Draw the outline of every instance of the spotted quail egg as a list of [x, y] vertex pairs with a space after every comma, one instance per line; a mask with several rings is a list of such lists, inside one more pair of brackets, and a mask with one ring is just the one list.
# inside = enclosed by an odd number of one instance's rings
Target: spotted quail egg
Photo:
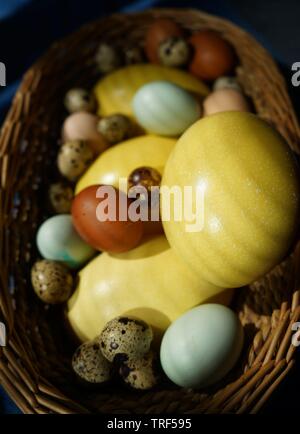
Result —
[[127, 138], [130, 134], [131, 128], [132, 127], [130, 119], [126, 116], [121, 114], [115, 114], [110, 116], [104, 117], [98, 121], [98, 130], [105, 140], [111, 144], [114, 144], [122, 141]]
[[70, 213], [71, 205], [73, 198], [73, 191], [70, 186], [66, 184], [61, 182], [56, 182], [58, 183], [51, 184], [49, 190], [49, 199], [53, 209], [56, 213], [61, 214]]
[[69, 90], [66, 94], [64, 101], [65, 106], [67, 110], [71, 113], [79, 111], [95, 112], [96, 108], [96, 100], [94, 95], [85, 89], [79, 88], [74, 88]]
[[152, 351], [151, 351], [145, 355], [141, 358], [137, 359], [130, 359], [126, 361], [122, 361], [119, 367], [119, 374], [126, 384], [130, 385], [133, 389], [145, 390], [153, 388], [158, 382], [159, 378], [159, 372], [158, 363]]
[[228, 88], [236, 90], [241, 92], [242, 90], [241, 86], [240, 86], [235, 77], [224, 76], [220, 77], [216, 80], [215, 81], [213, 85], [213, 91], [225, 88]]
[[133, 64], [143, 63], [145, 61], [144, 54], [141, 48], [137, 46], [130, 46], [132, 47], [127, 47], [124, 51], [124, 55], [126, 64], [130, 65]]
[[187, 64], [189, 60], [191, 51], [188, 42], [183, 38], [178, 36], [174, 36], [167, 39], [162, 42], [159, 47], [158, 54], [160, 61], [160, 63], [166, 66], [173, 67], [179, 67], [183, 66]]
[[108, 73], [116, 69], [120, 66], [121, 66], [122, 61], [121, 56], [117, 49], [114, 47], [106, 43], [103, 43], [99, 45], [99, 46], [95, 56], [95, 60], [99, 71], [103, 73]]
[[112, 372], [111, 365], [108, 360], [104, 358], [101, 352], [100, 348], [100, 344], [96, 338], [92, 341], [86, 342], [81, 345], [75, 352], [72, 359], [72, 367], [74, 371], [78, 376], [82, 380], [87, 383], [92, 384], [99, 384], [107, 382], [111, 377]]
[[60, 169], [61, 174], [71, 181], [75, 181], [88, 167], [91, 163], [93, 159], [93, 153], [92, 151], [85, 141], [79, 140], [73, 140], [63, 144], [58, 155], [58, 160], [57, 160], [59, 171]]
[[101, 334], [101, 349], [103, 354], [109, 361], [113, 361], [117, 355], [119, 359], [124, 357], [129, 359], [142, 357], [146, 353], [149, 351], [153, 337], [153, 333], [151, 327], [141, 320], [125, 316], [123, 317], [118, 317], [107, 323]]
[[31, 280], [34, 290], [37, 295], [44, 303], [55, 304], [66, 302], [72, 293], [73, 285], [73, 277], [67, 268], [62, 264], [58, 262], [49, 260], [38, 260], [33, 266], [31, 270]]

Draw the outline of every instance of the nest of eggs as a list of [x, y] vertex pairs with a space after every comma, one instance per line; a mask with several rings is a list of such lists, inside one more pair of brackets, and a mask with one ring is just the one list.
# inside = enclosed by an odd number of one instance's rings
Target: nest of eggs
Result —
[[[54, 45], [25, 75], [2, 129], [0, 142], [1, 152], [1, 178], [0, 201], [1, 229], [1, 266], [0, 319], [7, 327], [7, 346], [0, 348], [0, 381], [22, 411], [29, 413], [126, 412], [130, 413], [207, 412], [257, 412], [293, 365], [295, 346], [291, 342], [291, 326], [299, 319], [298, 264], [299, 257], [297, 249], [270, 273], [251, 285], [237, 291], [231, 305], [238, 315], [244, 327], [245, 335], [244, 350], [235, 367], [227, 376], [212, 386], [199, 390], [177, 387], [164, 378], [151, 390], [139, 390], [126, 387], [118, 379], [92, 390], [77, 382], [71, 368], [71, 360], [75, 347], [64, 319], [64, 307], [44, 305], [32, 290], [32, 283], [39, 293], [39, 282], [31, 278], [31, 269], [38, 257], [35, 241], [37, 231], [41, 224], [53, 214], [53, 205], [60, 207], [60, 212], [68, 212], [74, 188], [67, 185], [61, 191], [61, 173], [73, 181], [84, 166], [90, 164], [94, 152], [101, 152], [108, 145], [97, 140], [87, 148], [84, 143], [77, 142], [68, 148], [60, 148], [61, 128], [67, 115], [63, 102], [64, 95], [68, 95], [65, 104], [69, 110], [76, 111], [76, 103], [85, 101], [85, 110], [95, 110], [95, 101], [88, 94], [68, 93], [70, 88], [92, 89], [99, 78], [99, 61], [104, 74], [113, 65], [119, 67], [120, 59], [107, 56], [107, 49], [113, 44], [129, 63], [138, 63], [144, 55], [146, 35], [154, 21], [159, 18], [171, 19], [177, 29], [159, 50], [153, 52], [154, 35], [146, 45], [146, 54], [152, 62], [157, 55], [164, 62], [168, 62], [176, 44], [178, 54], [171, 61], [186, 64], [190, 62], [191, 46], [195, 48], [195, 34], [201, 30], [215, 31], [234, 48], [238, 61], [235, 65], [236, 83], [249, 99], [241, 102], [248, 111], [249, 101], [258, 115], [276, 127], [294, 152], [298, 153], [299, 127], [282, 78], [276, 66], [266, 51], [246, 33], [227, 21], [193, 10], [165, 10], [161, 9], [130, 15], [115, 15], [87, 25], [74, 34]], [[90, 351], [77, 350], [73, 358], [73, 367], [77, 374], [82, 372], [82, 363], [98, 354], [99, 342], [84, 344]], [[120, 140], [120, 136], [102, 120], [97, 125], [98, 132], [111, 144]], [[73, 284], [63, 268], [55, 271], [64, 282], [64, 293], [59, 293], [62, 302], [70, 295]], [[125, 136], [132, 133], [132, 125], [126, 117], [115, 119]], [[143, 344], [148, 352], [153, 333], [144, 325], [136, 325], [142, 328]], [[128, 379], [134, 367], [122, 359], [118, 374]], [[83, 154], [82, 165], [66, 164], [70, 152]], [[224, 48], [224, 73], [228, 73], [225, 61], [233, 62], [232, 51]], [[110, 358], [106, 355], [101, 372], [106, 380]], [[152, 356], [148, 354], [138, 367], [152, 366]], [[197, 75], [199, 66], [196, 62], [191, 62], [190, 71]], [[206, 71], [202, 79], [210, 79], [211, 71]], [[187, 38], [191, 41], [189, 47], [184, 43]], [[103, 58], [108, 59], [108, 65], [102, 62]], [[43, 301], [52, 303], [51, 297]], [[54, 169], [58, 156], [58, 168]]]

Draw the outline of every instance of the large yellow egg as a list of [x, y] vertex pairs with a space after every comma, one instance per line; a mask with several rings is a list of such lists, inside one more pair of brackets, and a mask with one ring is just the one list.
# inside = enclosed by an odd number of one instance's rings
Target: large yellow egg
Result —
[[118, 254], [103, 253], [90, 262], [79, 274], [79, 282], [74, 294], [68, 303], [67, 317], [72, 328], [78, 337], [83, 341], [92, 339], [99, 334], [108, 321], [119, 315], [131, 315], [144, 320], [153, 327], [157, 337], [179, 316], [188, 309], [204, 302], [211, 301], [228, 304], [231, 297], [231, 291], [224, 291], [220, 288], [213, 285], [204, 284], [174, 252], [169, 245], [164, 235], [151, 239], [129, 252]]
[[195, 211], [196, 190], [199, 194], [199, 225], [194, 227], [195, 232], [187, 232], [188, 219], [181, 219], [171, 212], [169, 221], [163, 223], [166, 235], [171, 245], [201, 278], [216, 285], [227, 287], [236, 287], [250, 283], [273, 268], [285, 255], [294, 237], [299, 214], [299, 187], [294, 159], [285, 141], [271, 126], [253, 114], [238, 112], [225, 112], [206, 117], [192, 125], [179, 139], [166, 165], [162, 182], [162, 218], [167, 220], [168, 196], [164, 189], [175, 185], [179, 187], [190, 186], [194, 188], [192, 202]]
[[142, 166], [149, 166], [154, 168], [162, 174], [166, 162], [172, 149], [177, 141], [172, 138], [163, 137], [152, 135], [147, 135], [134, 138], [118, 144], [103, 152], [88, 169], [78, 182], [76, 188], [76, 194], [85, 188], [91, 185], [98, 184], [112, 185], [117, 188], [119, 187], [119, 179], [122, 177], [127, 179], [130, 173], [135, 169]]
[[209, 93], [209, 89], [204, 83], [187, 72], [177, 69], [151, 64], [140, 64], [136, 65], [131, 65], [117, 70], [107, 75], [96, 84], [94, 91], [99, 104], [99, 115], [104, 116], [116, 113], [122, 113], [129, 116], [133, 116], [132, 101], [133, 97], [138, 89], [142, 86], [153, 81], [162, 80], [170, 81], [188, 90], [197, 94], [201, 97], [205, 97]]

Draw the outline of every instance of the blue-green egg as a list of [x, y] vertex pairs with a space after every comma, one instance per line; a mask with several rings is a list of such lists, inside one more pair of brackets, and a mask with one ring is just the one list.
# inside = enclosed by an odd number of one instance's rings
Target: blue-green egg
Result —
[[43, 258], [51, 260], [60, 261], [72, 268], [77, 268], [84, 264], [94, 253], [94, 249], [81, 239], [73, 227], [71, 214], [60, 214], [52, 217], [43, 222], [38, 231], [36, 240], [38, 249]]
[[202, 111], [199, 102], [195, 96], [181, 87], [168, 81], [154, 81], [141, 87], [134, 96], [133, 101], [133, 110], [138, 123], [149, 132], [166, 136], [177, 136], [184, 132], [185, 130], [200, 118]]
[[203, 304], [188, 311], [172, 323], [165, 333], [161, 345], [160, 356], [162, 368], [169, 379], [179, 386], [190, 388], [199, 388], [208, 386], [213, 384], [220, 380], [233, 368], [239, 357], [243, 346], [243, 328], [236, 314], [226, 306], [215, 304]]

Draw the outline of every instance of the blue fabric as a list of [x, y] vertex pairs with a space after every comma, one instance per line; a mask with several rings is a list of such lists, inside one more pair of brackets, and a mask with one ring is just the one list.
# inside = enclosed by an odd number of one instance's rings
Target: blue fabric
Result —
[[[5, 63], [7, 70], [7, 88], [0, 88], [0, 121], [3, 119], [24, 72], [48, 47], [55, 39], [60, 38], [77, 28], [84, 23], [117, 11], [128, 12], [143, 10], [150, 7], [194, 7], [229, 19], [236, 23], [250, 32], [280, 61], [278, 55], [261, 35], [256, 33], [251, 26], [240, 17], [234, 8], [230, 4], [230, 0], [138, 0], [134, 1], [118, 0], [103, 1], [97, 0], [0, 0], [0, 61]], [[0, 386], [0, 413], [16, 413], [20, 412]], [[285, 388], [285, 398], [288, 392]], [[283, 401], [279, 399], [280, 406]]]

